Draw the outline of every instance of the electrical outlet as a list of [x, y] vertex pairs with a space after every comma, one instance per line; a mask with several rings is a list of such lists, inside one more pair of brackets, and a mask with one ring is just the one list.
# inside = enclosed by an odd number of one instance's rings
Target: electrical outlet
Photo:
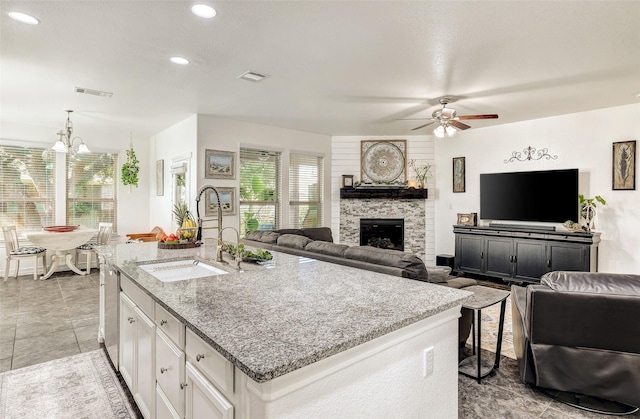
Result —
[[424, 350], [423, 357], [423, 377], [425, 378], [433, 374], [434, 368], [434, 348], [433, 346]]

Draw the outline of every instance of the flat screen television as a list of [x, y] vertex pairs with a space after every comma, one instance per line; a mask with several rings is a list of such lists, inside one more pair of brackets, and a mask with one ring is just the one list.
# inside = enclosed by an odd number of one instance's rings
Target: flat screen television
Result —
[[561, 223], [568, 220], [578, 221], [578, 169], [502, 173], [480, 174], [480, 218], [487, 220], [500, 220]]

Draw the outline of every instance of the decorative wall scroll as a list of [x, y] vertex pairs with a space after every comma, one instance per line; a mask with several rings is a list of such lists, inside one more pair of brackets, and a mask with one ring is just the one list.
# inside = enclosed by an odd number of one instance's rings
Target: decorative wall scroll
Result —
[[164, 194], [164, 160], [157, 160], [156, 165], [156, 195], [159, 196], [163, 196]]
[[460, 193], [465, 192], [465, 175], [466, 177], [465, 168], [465, 157], [457, 157], [453, 159], [453, 193]]
[[205, 178], [210, 179], [235, 179], [235, 152], [222, 151], [218, 150], [207, 150], [205, 152]]
[[406, 182], [406, 140], [361, 140], [361, 181], [364, 183], [402, 183]]
[[529, 146], [523, 150], [523, 154], [517, 151], [512, 152], [512, 156], [508, 159], [504, 160], [504, 163], [510, 163], [516, 161], [539, 160], [543, 159], [550, 160], [555, 160], [559, 157], [556, 155], [550, 155], [547, 148], [543, 148], [539, 150], [530, 146]]
[[636, 140], [632, 141], [618, 142], [613, 142], [613, 158], [612, 167], [613, 171], [612, 176], [612, 190], [636, 190], [636, 183], [635, 179], [636, 175]]

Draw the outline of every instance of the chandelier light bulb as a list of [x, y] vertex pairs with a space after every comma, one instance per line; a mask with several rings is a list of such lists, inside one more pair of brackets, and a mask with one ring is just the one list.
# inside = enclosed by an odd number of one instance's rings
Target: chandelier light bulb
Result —
[[444, 138], [445, 136], [445, 130], [443, 126], [441, 125], [440, 125], [434, 129], [434, 135], [439, 138]]

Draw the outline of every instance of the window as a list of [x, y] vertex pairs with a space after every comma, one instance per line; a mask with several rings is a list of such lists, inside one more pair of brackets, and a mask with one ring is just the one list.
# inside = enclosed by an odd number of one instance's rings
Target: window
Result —
[[242, 236], [248, 231], [277, 229], [280, 225], [280, 197], [281, 193], [280, 170], [281, 153], [254, 149], [240, 148], [240, 229]]
[[0, 148], [0, 225], [15, 225], [19, 231], [31, 231], [40, 230], [42, 226], [53, 225], [55, 217], [55, 153], [47, 152], [45, 148], [8, 146], [3, 144]]
[[67, 155], [67, 185], [66, 220], [68, 225], [82, 225], [93, 228], [97, 228], [100, 222], [108, 222], [113, 224], [113, 230], [117, 232], [116, 223], [116, 201], [115, 172], [117, 165], [117, 155], [106, 153], [91, 153], [89, 154], [79, 154], [75, 156]]
[[323, 157], [303, 154], [290, 153], [289, 178], [289, 219], [291, 228], [300, 228], [317, 227], [322, 225], [322, 215], [323, 211], [322, 202], [323, 180]]

